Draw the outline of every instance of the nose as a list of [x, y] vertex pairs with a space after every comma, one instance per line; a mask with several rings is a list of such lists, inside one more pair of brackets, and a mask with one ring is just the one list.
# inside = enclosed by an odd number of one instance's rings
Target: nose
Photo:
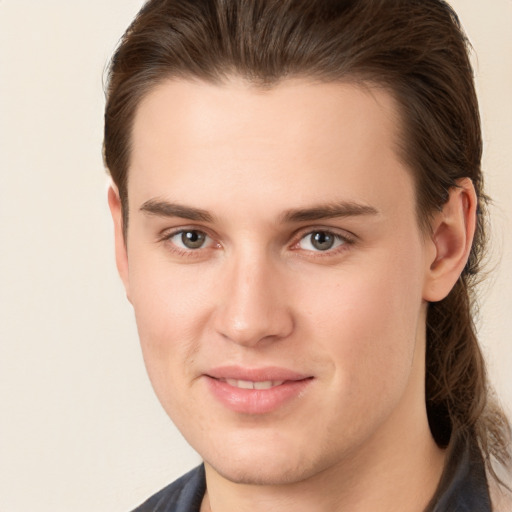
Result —
[[235, 343], [249, 347], [253, 347], [268, 342], [273, 342], [286, 337], [293, 331], [294, 323], [292, 314], [287, 299], [286, 288], [277, 266], [272, 264], [267, 258], [252, 258], [241, 258], [232, 264], [223, 275], [222, 283], [218, 284], [223, 287], [222, 297], [216, 309], [214, 323], [216, 331], [222, 336]]

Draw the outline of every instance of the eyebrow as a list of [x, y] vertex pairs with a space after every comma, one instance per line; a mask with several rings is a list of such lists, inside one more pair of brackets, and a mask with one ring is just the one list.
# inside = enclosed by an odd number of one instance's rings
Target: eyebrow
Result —
[[337, 203], [331, 203], [305, 208], [292, 209], [287, 211], [282, 214], [280, 220], [283, 222], [299, 222], [323, 220], [333, 218], [372, 215], [378, 215], [379, 211], [374, 207], [353, 202], [341, 202]]
[[[378, 215], [379, 211], [371, 206], [360, 204], [353, 202], [341, 202], [316, 205], [311, 207], [305, 208], [290, 209], [281, 214], [279, 220], [283, 223], [287, 223], [311, 221], [323, 220], [332, 218], [362, 216], [365, 215]], [[146, 214], [164, 217], [178, 217], [194, 221], [207, 222], [214, 222], [214, 216], [206, 210], [163, 200], [155, 199], [150, 199], [141, 206], [140, 210]]]
[[194, 221], [209, 222], [213, 222], [214, 218], [210, 213], [205, 210], [197, 208], [181, 205], [177, 203], [174, 203], [163, 200], [154, 199], [150, 199], [141, 206], [140, 210], [146, 214], [164, 217], [178, 217]]

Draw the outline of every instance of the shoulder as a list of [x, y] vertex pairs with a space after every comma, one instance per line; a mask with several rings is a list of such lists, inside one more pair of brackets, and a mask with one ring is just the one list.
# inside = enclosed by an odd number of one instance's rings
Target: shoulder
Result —
[[199, 512], [202, 500], [206, 489], [204, 467], [205, 466], [201, 465], [181, 477], [149, 498], [132, 512]]
[[475, 512], [491, 512], [492, 508], [488, 482], [483, 457], [475, 439], [460, 432], [454, 432], [447, 451], [445, 467], [437, 491], [426, 510], [430, 512]]

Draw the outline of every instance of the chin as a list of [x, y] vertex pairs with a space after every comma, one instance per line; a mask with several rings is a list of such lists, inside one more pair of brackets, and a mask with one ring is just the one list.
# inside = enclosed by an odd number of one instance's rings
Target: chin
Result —
[[256, 461], [245, 463], [238, 463], [232, 460], [227, 460], [214, 464], [208, 463], [216, 472], [224, 478], [236, 484], [254, 485], [265, 486], [286, 485], [295, 483], [306, 479], [311, 476], [309, 471], [302, 467], [292, 466], [289, 464], [278, 465], [274, 464], [268, 464], [268, 460], [264, 466]]
[[224, 478], [234, 483], [250, 485], [286, 485], [302, 481], [309, 478], [318, 471], [317, 465], [308, 460], [303, 451], [299, 449], [288, 450], [268, 445], [257, 448], [253, 445], [241, 450], [236, 450], [231, 448], [223, 453], [216, 453], [209, 457], [204, 457], [205, 463], [210, 466], [213, 470]]

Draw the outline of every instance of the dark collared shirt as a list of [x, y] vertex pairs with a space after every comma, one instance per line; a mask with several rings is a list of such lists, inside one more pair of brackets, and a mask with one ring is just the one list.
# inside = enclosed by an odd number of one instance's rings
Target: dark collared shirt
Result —
[[480, 450], [475, 442], [463, 436], [454, 435], [448, 448], [444, 470], [437, 489], [425, 512], [491, 512], [492, 508], [486, 474], [485, 465]]
[[[480, 451], [476, 445], [463, 439], [454, 439], [448, 449], [446, 465], [436, 492], [425, 512], [491, 512], [492, 510], [486, 477], [485, 468]], [[201, 465], [183, 476], [147, 500], [132, 512], [199, 512], [206, 488], [204, 465]]]

